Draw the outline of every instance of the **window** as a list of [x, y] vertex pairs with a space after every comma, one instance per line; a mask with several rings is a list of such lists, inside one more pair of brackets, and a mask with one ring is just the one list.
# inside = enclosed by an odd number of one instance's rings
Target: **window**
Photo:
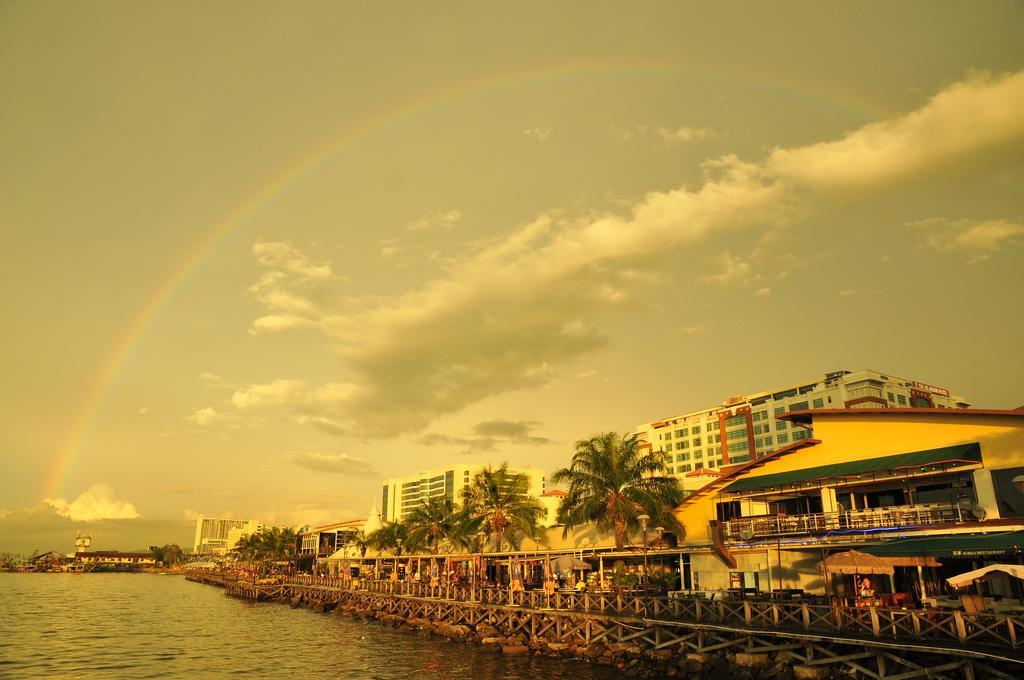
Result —
[[691, 471], [691, 465], [687, 464], [681, 466], [677, 469], [678, 473], [682, 473]]
[[794, 403], [789, 406], [789, 410], [792, 411], [804, 410], [808, 409], [808, 401], [798, 402]]
[[701, 432], [701, 427], [699, 425], [692, 427], [690, 430], [690, 434], [693, 435], [699, 435]]
[[784, 420], [778, 420], [775, 424], [777, 431], [781, 431], [785, 430], [788, 426], [788, 422]]
[[699, 449], [698, 449], [693, 452], [694, 458], [702, 458], [703, 456], [703, 451]]
[[675, 430], [675, 437], [678, 438], [685, 436], [686, 432], [686, 430], [685, 429]]
[[777, 416], [781, 414], [785, 413], [786, 410], [785, 407], [776, 407], [774, 410], [774, 415]]
[[769, 435], [764, 437], [764, 446], [765, 446], [769, 447], [773, 445], [773, 440], [772, 436]]
[[693, 439], [691, 443], [694, 448], [699, 448], [701, 445], [701, 440], [699, 439]]
[[720, 434], [716, 434], [715, 436], [714, 434], [714, 443], [720, 443], [721, 441], [721, 436]]
[[779, 433], [777, 436], [777, 440], [779, 444], [785, 444], [789, 442], [788, 434], [783, 433]]
[[895, 403], [895, 398], [893, 393], [888, 391], [887, 395], [887, 399], [889, 403]]
[[901, 394], [902, 395], [897, 395], [898, 401], [901, 406], [905, 406], [907, 403], [906, 397], [905, 396]]
[[727, 418], [725, 422], [727, 429], [741, 426], [745, 426], [746, 422], [746, 417], [743, 415], [738, 415]]
[[671, 440], [672, 438], [672, 434], [669, 430], [669, 432], [664, 433], [664, 439], [667, 440]]
[[824, 408], [824, 400], [823, 398], [813, 399], [813, 408], [815, 409], [819, 409]]
[[685, 440], [677, 442], [676, 441], [675, 448], [677, 450], [689, 449], [689, 442]]

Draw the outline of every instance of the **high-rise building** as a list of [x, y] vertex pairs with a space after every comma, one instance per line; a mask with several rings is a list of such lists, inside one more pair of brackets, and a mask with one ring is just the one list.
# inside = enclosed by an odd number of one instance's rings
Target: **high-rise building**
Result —
[[776, 418], [780, 414], [798, 410], [857, 408], [965, 408], [969, 406], [962, 397], [952, 395], [948, 389], [869, 370], [855, 372], [836, 371], [814, 379], [775, 389], [729, 398], [721, 404], [637, 426], [637, 434], [656, 451], [660, 450], [668, 454], [670, 473], [677, 475], [700, 475], [698, 471], [747, 462], [782, 447], [812, 436], [810, 430]]
[[[470, 485], [474, 475], [486, 466], [478, 465], [455, 465], [444, 468], [420, 472], [406, 477], [388, 479], [383, 482], [381, 505], [381, 516], [386, 521], [399, 521], [405, 518], [416, 508], [432, 497], [444, 497], [456, 504], [461, 503], [462, 490]], [[519, 469], [509, 468], [510, 472], [525, 475], [528, 481], [528, 495], [538, 498], [545, 492], [544, 472], [538, 468]]]
[[252, 535], [263, 528], [263, 524], [255, 520], [207, 518], [203, 517], [196, 520], [196, 528], [193, 552], [199, 554], [222, 553], [228, 551], [236, 545], [241, 535]]

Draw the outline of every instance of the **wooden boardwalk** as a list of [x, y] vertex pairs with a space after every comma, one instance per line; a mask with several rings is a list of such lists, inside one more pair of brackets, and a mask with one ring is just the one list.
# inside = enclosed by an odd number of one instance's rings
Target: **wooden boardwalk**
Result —
[[841, 666], [873, 680], [910, 680], [921, 677], [987, 677], [1007, 679], [1024, 677], [1024, 642], [1018, 636], [1024, 626], [1023, 618], [1004, 614], [967, 614], [956, 611], [850, 608], [795, 602], [747, 600], [713, 601], [624, 592], [512, 592], [502, 588], [432, 587], [426, 584], [364, 581], [356, 588], [338, 579], [302, 576], [278, 584], [250, 584], [217, 574], [192, 574], [190, 579], [225, 587], [228, 594], [254, 601], [301, 597], [307, 602], [351, 607], [406, 619], [422, 619], [471, 626], [487, 624], [510, 636], [518, 634], [580, 645], [636, 642], [654, 650], [703, 653], [723, 651], [765, 654], [785, 651], [805, 666]]

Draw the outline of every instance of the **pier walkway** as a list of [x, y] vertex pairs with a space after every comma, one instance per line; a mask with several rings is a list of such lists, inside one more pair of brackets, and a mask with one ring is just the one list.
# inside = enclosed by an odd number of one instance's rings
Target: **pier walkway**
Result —
[[843, 666], [873, 680], [911, 680], [919, 677], [1018, 678], [1024, 675], [1024, 617], [1008, 614], [970, 613], [932, 609], [921, 610], [850, 607], [793, 600], [730, 599], [714, 601], [677, 594], [672, 597], [635, 591], [573, 592], [511, 591], [507, 588], [461, 586], [382, 581], [345, 581], [328, 577], [298, 576], [274, 584], [245, 582], [217, 572], [192, 573], [188, 578], [225, 587], [228, 594], [254, 601], [301, 597], [308, 602], [347, 605], [408, 619], [425, 619], [472, 627], [484, 623], [505, 632], [581, 645], [637, 642], [650, 649], [707, 653], [722, 650], [764, 655], [785, 650], [807, 667]]

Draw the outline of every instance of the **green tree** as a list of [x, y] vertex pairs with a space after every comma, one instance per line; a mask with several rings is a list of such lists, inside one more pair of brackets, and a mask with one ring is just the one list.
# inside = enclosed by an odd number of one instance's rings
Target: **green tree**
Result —
[[432, 553], [437, 554], [441, 541], [452, 536], [456, 515], [454, 503], [446, 498], [442, 497], [433, 497], [413, 510], [406, 520], [408, 540], [414, 545], [426, 544], [430, 548]]
[[370, 534], [367, 538], [367, 544], [377, 550], [378, 557], [381, 551], [386, 550], [396, 551], [398, 544], [401, 539], [404, 550], [413, 551], [416, 547], [415, 543], [409, 540], [409, 527], [405, 523], [399, 522], [387, 522], [384, 526]]
[[352, 534], [350, 541], [359, 551], [360, 557], [364, 558], [368, 549], [371, 545], [368, 536], [361, 530]]
[[569, 466], [556, 471], [552, 478], [553, 483], [568, 482], [568, 494], [560, 504], [558, 516], [566, 534], [575, 527], [594, 522], [599, 529], [614, 531], [616, 549], [623, 549], [628, 530], [639, 526], [637, 518], [644, 513], [651, 517], [651, 525], [662, 525], [680, 535], [683, 529], [672, 512], [684, 495], [678, 479], [667, 474], [665, 454], [642, 445], [636, 433], [622, 436], [615, 432], [608, 432], [575, 443], [576, 450]]
[[475, 475], [470, 485], [463, 490], [464, 525], [459, 533], [468, 536], [481, 532], [495, 539], [495, 551], [501, 551], [503, 541], [507, 540], [515, 547], [523, 536], [536, 537], [539, 521], [545, 510], [538, 500], [528, 495], [528, 478], [524, 475], [510, 472], [506, 462], [496, 469], [487, 466]]
[[167, 567], [172, 567], [185, 562], [185, 554], [181, 547], [176, 544], [167, 544], [163, 546], [150, 546], [150, 550], [153, 555], [156, 562], [161, 565]]

